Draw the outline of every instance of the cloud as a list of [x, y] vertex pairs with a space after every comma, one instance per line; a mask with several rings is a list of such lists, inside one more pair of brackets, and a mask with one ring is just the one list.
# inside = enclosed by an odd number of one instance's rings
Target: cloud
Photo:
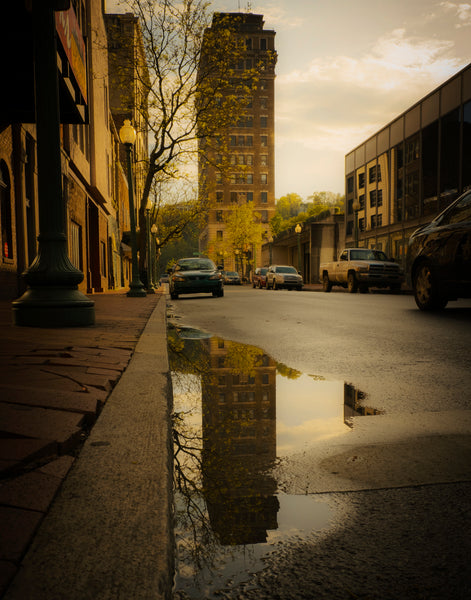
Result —
[[370, 53], [358, 58], [347, 56], [325, 57], [313, 59], [306, 71], [295, 70], [279, 77], [277, 81], [277, 85], [290, 85], [304, 83], [320, 83], [335, 82], [345, 85], [387, 91], [394, 90], [411, 83], [416, 87], [419, 82], [430, 81], [431, 87], [438, 84], [461, 66], [458, 58], [448, 56], [453, 47], [453, 41], [407, 37], [405, 29], [397, 29], [377, 40]]
[[471, 26], [471, 4], [465, 3], [461, 3], [459, 4], [451, 2], [441, 2], [440, 6], [446, 11], [454, 13], [458, 19], [458, 23], [454, 26], [458, 29], [464, 27]]

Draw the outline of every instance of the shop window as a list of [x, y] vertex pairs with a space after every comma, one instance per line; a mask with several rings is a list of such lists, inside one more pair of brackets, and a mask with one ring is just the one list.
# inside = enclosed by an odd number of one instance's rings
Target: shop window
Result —
[[1, 230], [2, 255], [4, 259], [13, 259], [13, 241], [12, 218], [11, 195], [10, 177], [6, 163], [4, 161], [0, 161], [0, 208]]
[[471, 165], [471, 101], [463, 105], [463, 141], [462, 162], [461, 166], [462, 172], [462, 189], [465, 190], [471, 188], [471, 170], [468, 165]]
[[440, 158], [440, 193], [447, 195], [449, 200], [451, 200], [450, 195], [457, 194], [459, 182], [459, 165], [460, 133], [459, 110], [457, 109], [444, 116], [441, 120], [441, 135]]
[[82, 229], [80, 225], [72, 221], [70, 225], [70, 261], [77, 269], [82, 270]]

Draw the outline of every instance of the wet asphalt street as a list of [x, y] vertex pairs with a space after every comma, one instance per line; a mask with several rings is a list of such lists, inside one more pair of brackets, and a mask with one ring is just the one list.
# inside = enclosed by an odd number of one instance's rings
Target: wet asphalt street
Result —
[[277, 292], [244, 288], [226, 288], [225, 298], [185, 297], [169, 303], [168, 314], [173, 322], [205, 330], [226, 339], [256, 345], [286, 366], [317, 377], [350, 383], [366, 393], [367, 403], [384, 413], [378, 416], [359, 418], [349, 434], [318, 440], [280, 460], [275, 471], [279, 494], [311, 495], [315, 501], [329, 505], [329, 522], [301, 532], [294, 530], [273, 543], [260, 568], [248, 569], [247, 577], [227, 581], [216, 590], [191, 597], [279, 599], [431, 599], [450, 600], [471, 598], [471, 570], [469, 559], [471, 548], [471, 361], [468, 348], [471, 337], [471, 301], [452, 302], [442, 314], [419, 313], [410, 295]]

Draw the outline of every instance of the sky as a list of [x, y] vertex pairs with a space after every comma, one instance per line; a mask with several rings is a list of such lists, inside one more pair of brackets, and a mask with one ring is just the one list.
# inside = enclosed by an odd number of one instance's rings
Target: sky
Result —
[[264, 15], [265, 28], [276, 30], [275, 44], [278, 55], [275, 88], [275, 198], [296, 192], [304, 199], [317, 190], [344, 194], [344, 160], [346, 154], [471, 62], [471, 3], [449, 2], [430, 0], [250, 0], [214, 0], [212, 10], [229, 12], [248, 11]]
[[[264, 15], [265, 28], [276, 30], [275, 44], [278, 55], [275, 86], [275, 197], [279, 198], [289, 193], [297, 193], [304, 199], [318, 190], [344, 194], [344, 165], [345, 155], [471, 62], [471, 3], [434, 0], [250, 0], [212, 0], [210, 10], [224, 12], [248, 11]], [[107, 0], [108, 9], [119, 0]]]

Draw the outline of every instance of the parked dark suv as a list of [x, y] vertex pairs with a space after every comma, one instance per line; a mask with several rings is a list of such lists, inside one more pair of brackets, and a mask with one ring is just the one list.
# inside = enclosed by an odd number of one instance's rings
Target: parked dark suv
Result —
[[444, 308], [449, 300], [466, 297], [471, 297], [471, 191], [467, 191], [455, 201], [429, 224], [421, 227], [412, 234], [409, 241], [409, 259], [411, 279], [416, 303], [421, 310], [431, 310]]

